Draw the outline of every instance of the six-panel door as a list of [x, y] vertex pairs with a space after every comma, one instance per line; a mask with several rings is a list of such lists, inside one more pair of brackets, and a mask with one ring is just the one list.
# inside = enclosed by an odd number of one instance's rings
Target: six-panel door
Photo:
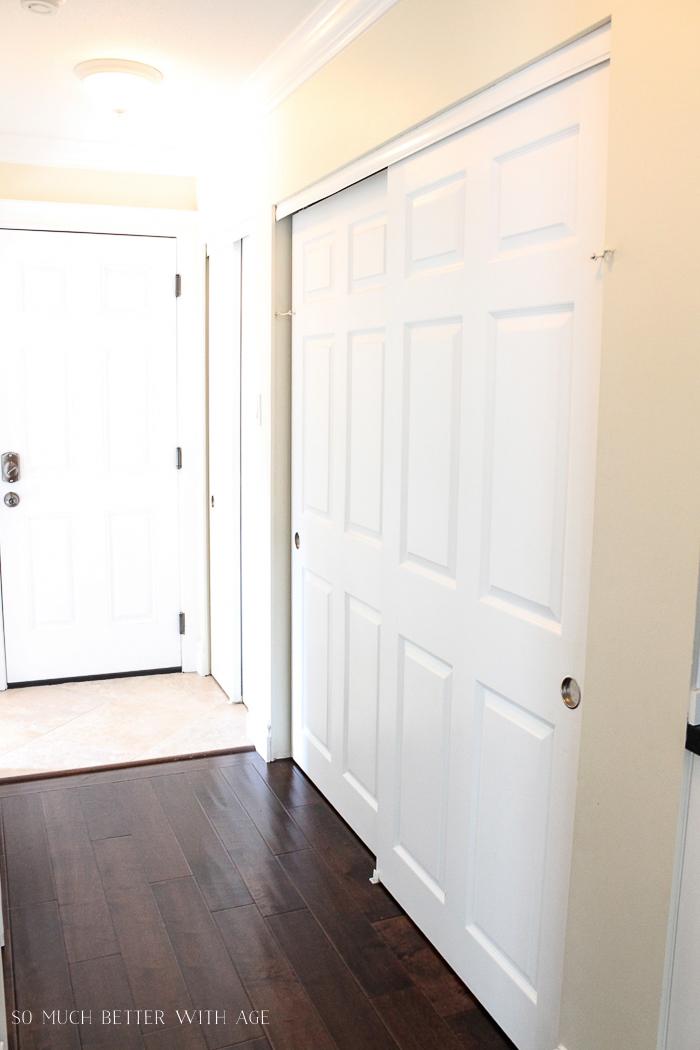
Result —
[[15, 485], [1, 484], [3, 498], [11, 490], [21, 498], [16, 508], [0, 503], [0, 535], [8, 679], [11, 683], [180, 667], [177, 487], [177, 397], [175, 292], [176, 252], [174, 239], [8, 230], [0, 232], [0, 298], [3, 332], [0, 348], [0, 450], [20, 454], [21, 478]]

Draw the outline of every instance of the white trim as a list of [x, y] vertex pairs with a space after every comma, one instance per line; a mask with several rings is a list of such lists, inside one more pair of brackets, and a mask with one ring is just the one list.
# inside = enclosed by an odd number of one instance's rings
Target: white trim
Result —
[[[177, 268], [182, 277], [182, 296], [177, 301], [178, 441], [183, 448], [183, 469], [179, 472], [179, 552], [182, 608], [185, 612], [187, 633], [182, 638], [182, 670], [209, 674], [209, 636], [207, 586], [206, 434], [205, 429], [204, 272], [205, 259], [200, 240], [197, 212], [80, 204], [0, 200], [0, 228], [29, 229], [174, 237], [177, 242]], [[0, 621], [0, 690], [6, 688], [4, 658], [4, 632]]]
[[176, 148], [160, 146], [105, 142], [94, 142], [53, 137], [6, 133], [0, 133], [0, 162], [5, 163], [55, 167], [127, 172], [147, 174], [168, 174], [195, 177], [198, 159], [193, 153], [188, 154]]
[[610, 25], [609, 20], [602, 25], [482, 90], [349, 164], [276, 205], [276, 218], [281, 219], [341, 190], [518, 102], [579, 73], [608, 61], [610, 57]]
[[686, 749], [684, 757], [684, 762], [672, 883], [665, 960], [657, 1041], [657, 1050], [666, 1050], [667, 1045], [674, 962], [684, 861], [690, 796], [695, 756]]
[[387, 12], [399, 0], [323, 0], [320, 4], [262, 64], [244, 84], [241, 89], [242, 95], [258, 100], [264, 113], [269, 112], [312, 76]]
[[245, 219], [240, 221], [229, 227], [222, 233], [217, 232], [216, 236], [206, 241], [207, 255], [211, 252], [230, 245], [250, 235], [251, 231], [251, 223], [250, 219]]

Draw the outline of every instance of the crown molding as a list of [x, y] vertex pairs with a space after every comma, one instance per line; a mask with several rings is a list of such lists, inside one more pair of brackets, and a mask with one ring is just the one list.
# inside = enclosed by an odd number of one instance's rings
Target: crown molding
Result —
[[330, 61], [396, 4], [399, 0], [323, 0], [320, 4], [264, 62], [242, 86], [241, 91], [260, 105], [263, 113], [268, 113]]
[[309, 206], [406, 158], [532, 95], [577, 74], [610, 61], [610, 20], [602, 24], [470, 96], [392, 139], [276, 205], [276, 218], [280, 219]]
[[196, 159], [175, 148], [134, 144], [95, 142], [49, 137], [4, 133], [0, 133], [0, 163], [4, 163], [150, 174], [162, 174], [196, 176]]

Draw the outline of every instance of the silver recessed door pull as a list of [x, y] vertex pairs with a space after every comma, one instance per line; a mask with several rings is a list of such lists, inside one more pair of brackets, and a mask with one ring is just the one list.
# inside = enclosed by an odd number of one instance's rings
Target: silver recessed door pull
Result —
[[18, 453], [14, 452], [7, 452], [2, 454], [1, 460], [2, 468], [2, 480], [7, 483], [14, 483], [20, 480], [20, 458]]
[[561, 692], [562, 698], [566, 706], [571, 709], [576, 709], [579, 705], [581, 701], [581, 691], [579, 686], [575, 679], [567, 676], [562, 682], [561, 687]]

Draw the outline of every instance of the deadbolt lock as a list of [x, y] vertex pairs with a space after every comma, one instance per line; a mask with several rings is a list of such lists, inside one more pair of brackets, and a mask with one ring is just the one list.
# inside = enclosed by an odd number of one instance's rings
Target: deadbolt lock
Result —
[[7, 483], [14, 483], [20, 480], [20, 458], [18, 453], [14, 452], [7, 452], [2, 454], [1, 460], [2, 476], [2, 480]]

